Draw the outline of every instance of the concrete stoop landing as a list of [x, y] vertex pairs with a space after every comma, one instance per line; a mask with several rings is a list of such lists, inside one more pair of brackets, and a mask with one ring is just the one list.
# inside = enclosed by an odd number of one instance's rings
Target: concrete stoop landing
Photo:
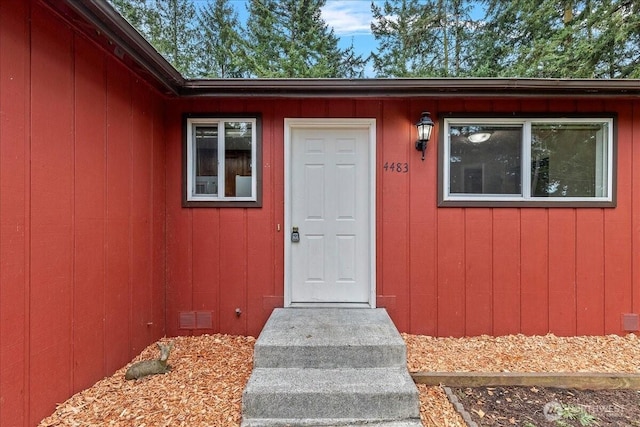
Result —
[[387, 427], [420, 427], [418, 391], [406, 367], [406, 347], [385, 309], [335, 308], [287, 308], [275, 309], [256, 342], [254, 353], [254, 369], [243, 394], [243, 427], [300, 426], [352, 426], [361, 425]]

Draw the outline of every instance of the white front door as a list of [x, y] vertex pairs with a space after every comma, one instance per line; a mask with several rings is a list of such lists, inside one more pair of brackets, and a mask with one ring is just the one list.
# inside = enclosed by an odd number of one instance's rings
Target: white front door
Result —
[[[375, 161], [375, 122], [371, 120], [300, 120], [290, 119], [286, 121], [287, 180], [286, 199], [287, 219], [285, 232], [287, 305], [329, 304], [375, 306], [375, 239], [374, 235]], [[300, 239], [292, 237], [295, 229]]]

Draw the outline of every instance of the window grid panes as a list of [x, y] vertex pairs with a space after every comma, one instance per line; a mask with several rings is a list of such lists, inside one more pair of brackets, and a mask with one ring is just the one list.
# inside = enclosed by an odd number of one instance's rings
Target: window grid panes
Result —
[[201, 126], [193, 125], [193, 133], [195, 136], [196, 154], [193, 159], [194, 163], [196, 185], [193, 192], [194, 194], [209, 195], [218, 195], [218, 190], [217, 186], [218, 180], [218, 130], [217, 125], [207, 126]]
[[450, 192], [454, 194], [482, 194], [505, 195], [521, 195], [521, 172], [522, 130], [521, 126], [508, 126], [472, 124], [450, 127]]
[[588, 118], [564, 119], [445, 119], [445, 131], [443, 172], [443, 201], [557, 201], [566, 202], [595, 201], [610, 202], [612, 198], [612, 154], [613, 150], [612, 119]]
[[604, 138], [607, 126], [604, 122], [599, 124], [583, 123], [533, 123], [531, 127], [531, 197], [569, 197], [590, 198], [606, 196], [606, 179], [604, 175], [607, 156]]
[[255, 201], [257, 189], [255, 162], [257, 150], [256, 143], [256, 119], [189, 118], [187, 122], [187, 201]]

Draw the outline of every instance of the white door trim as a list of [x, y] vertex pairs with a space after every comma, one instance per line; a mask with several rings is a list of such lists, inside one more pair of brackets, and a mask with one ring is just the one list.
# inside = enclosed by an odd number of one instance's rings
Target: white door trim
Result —
[[[284, 118], [284, 177], [285, 201], [284, 236], [284, 304], [286, 308], [292, 306], [291, 240], [291, 211], [292, 207], [291, 200], [291, 176], [292, 130], [298, 128], [324, 128], [367, 129], [369, 133], [369, 220], [370, 260], [369, 264], [370, 274], [370, 290], [368, 307], [375, 308], [376, 304], [376, 120], [371, 118]], [[344, 308], [350, 304], [335, 304]], [[353, 304], [358, 307], [363, 304]]]

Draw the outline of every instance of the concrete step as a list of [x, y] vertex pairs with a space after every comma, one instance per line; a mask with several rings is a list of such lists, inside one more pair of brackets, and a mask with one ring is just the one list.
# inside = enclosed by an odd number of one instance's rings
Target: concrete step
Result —
[[314, 368], [362, 368], [406, 365], [406, 349], [403, 341], [395, 326], [384, 309], [355, 309], [333, 308], [314, 309], [304, 308], [275, 309], [256, 342], [254, 354], [254, 366], [260, 368], [268, 367], [281, 368], [307, 367]]
[[[415, 420], [419, 418], [418, 392], [406, 368], [387, 368], [362, 368], [320, 369], [298, 368], [258, 368], [254, 370], [243, 395], [243, 415], [245, 420], [291, 420], [325, 420], [330, 419], [336, 422], [341, 419], [375, 422], [390, 421]], [[245, 423], [245, 426], [254, 425]]]
[[254, 353], [254, 369], [243, 394], [243, 427], [324, 426], [345, 426], [420, 427], [418, 391], [410, 376], [406, 366], [406, 346], [385, 309], [331, 308], [287, 308], [275, 309], [256, 342]]

